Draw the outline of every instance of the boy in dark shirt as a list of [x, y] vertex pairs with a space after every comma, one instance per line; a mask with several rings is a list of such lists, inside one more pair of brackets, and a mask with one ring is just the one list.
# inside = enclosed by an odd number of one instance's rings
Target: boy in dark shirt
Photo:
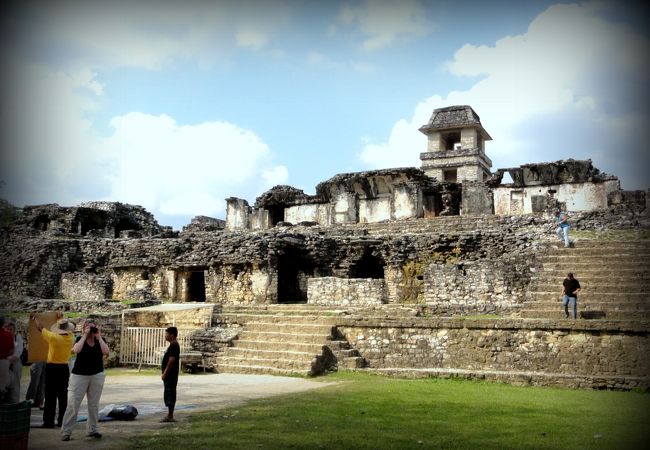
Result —
[[570, 302], [572, 303], [573, 319], [577, 319], [577, 295], [581, 288], [580, 284], [577, 279], [574, 278], [573, 273], [568, 273], [563, 282], [562, 299], [565, 314], [565, 318], [569, 318], [569, 313], [568, 306]]
[[163, 357], [161, 366], [163, 385], [164, 383], [164, 401], [165, 405], [168, 409], [168, 415], [161, 420], [162, 423], [171, 422], [176, 422], [173, 416], [176, 400], [176, 391], [178, 380], [179, 370], [180, 347], [177, 339], [178, 331], [176, 327], [168, 327], [165, 331], [165, 339], [169, 345]]

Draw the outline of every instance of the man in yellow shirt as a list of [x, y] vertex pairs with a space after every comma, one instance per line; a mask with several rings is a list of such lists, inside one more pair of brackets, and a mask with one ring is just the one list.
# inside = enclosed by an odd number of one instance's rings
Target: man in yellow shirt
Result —
[[57, 402], [58, 406], [57, 426], [61, 427], [67, 404], [67, 393], [69, 378], [69, 367], [68, 363], [73, 345], [73, 332], [76, 324], [64, 318], [59, 318], [55, 324], [49, 329], [44, 328], [37, 318], [33, 316], [36, 326], [41, 333], [43, 338], [48, 344], [48, 351], [46, 368], [45, 401], [42, 428], [54, 428]]

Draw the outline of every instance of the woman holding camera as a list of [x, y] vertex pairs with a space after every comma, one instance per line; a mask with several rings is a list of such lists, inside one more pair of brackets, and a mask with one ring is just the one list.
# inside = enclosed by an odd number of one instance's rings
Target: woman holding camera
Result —
[[101, 330], [92, 319], [88, 319], [84, 322], [82, 334], [72, 348], [72, 352], [77, 355], [70, 378], [68, 390], [68, 404], [61, 429], [63, 441], [69, 441], [76, 421], [80, 405], [84, 397], [87, 396], [88, 409], [87, 432], [87, 437], [101, 438], [102, 436], [97, 430], [99, 402], [103, 388], [105, 376], [103, 365], [103, 357], [109, 355], [109, 347], [101, 336]]

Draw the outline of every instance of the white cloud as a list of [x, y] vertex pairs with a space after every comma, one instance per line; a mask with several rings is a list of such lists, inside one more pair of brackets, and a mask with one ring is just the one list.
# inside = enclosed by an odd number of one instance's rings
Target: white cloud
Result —
[[373, 74], [377, 72], [377, 68], [374, 64], [365, 62], [357, 61], [348, 62], [335, 60], [320, 52], [313, 51], [308, 52], [306, 60], [308, 65], [321, 69], [331, 71], [350, 71], [365, 75]]
[[41, 51], [64, 48], [81, 59], [84, 64], [90, 64], [94, 67], [134, 67], [150, 69], [158, 69], [177, 60], [194, 61], [207, 68], [229, 56], [233, 45], [254, 50], [258, 50], [267, 45], [272, 35], [291, 19], [292, 11], [284, 1], [234, 2], [207, 2], [190, 0], [182, 3], [166, 2], [156, 6], [146, 2], [128, 2], [122, 3], [89, 0], [82, 2], [49, 2], [32, 9], [29, 14], [41, 14], [30, 20], [43, 26], [24, 23], [34, 35], [33, 41], [44, 47]]
[[[362, 5], [354, 6], [347, 4], [342, 5], [339, 16], [342, 22], [349, 25], [357, 24], [361, 32], [367, 36], [361, 46], [364, 50], [372, 51], [380, 49], [390, 45], [396, 40], [411, 35], [422, 36], [431, 30], [431, 24], [426, 18], [426, 10], [418, 0], [405, 0], [398, 2], [387, 0], [365, 0]], [[331, 27], [329, 31], [333, 32], [335, 28]]]
[[156, 116], [140, 113], [131, 113], [111, 120], [115, 132], [101, 143], [100, 148], [116, 160], [117, 168], [111, 175], [111, 197], [129, 203], [140, 204], [153, 211], [159, 211], [168, 215], [188, 215], [192, 214], [223, 215], [225, 208], [224, 199], [234, 192], [252, 195], [259, 188], [268, 188], [272, 185], [286, 181], [287, 171], [285, 167], [271, 165], [271, 153], [267, 145], [256, 135], [233, 124], [222, 122], [210, 122], [192, 125], [180, 125], [166, 115]]
[[268, 42], [268, 36], [256, 29], [249, 29], [244, 28], [237, 30], [235, 36], [237, 45], [241, 47], [248, 48], [255, 50], [259, 50], [265, 46]]
[[9, 114], [3, 114], [3, 149], [20, 149], [3, 153], [0, 168], [0, 179], [6, 182], [1, 194], [17, 205], [47, 203], [54, 201], [67, 206], [76, 205], [83, 201], [103, 199], [141, 205], [156, 215], [179, 216], [202, 215], [225, 217], [225, 199], [234, 193], [249, 199], [274, 185], [286, 182], [288, 175], [286, 167], [273, 165], [271, 149], [254, 133], [227, 122], [208, 122], [181, 126], [172, 117], [133, 112], [111, 119], [113, 133], [100, 139], [93, 131], [86, 113], [95, 109], [101, 89], [93, 74], [84, 70], [75, 73], [55, 72], [39, 66], [13, 67], [9, 84], [16, 90], [6, 97]]
[[488, 143], [487, 152], [496, 167], [509, 167], [525, 163], [571, 158], [580, 159], [592, 158], [599, 169], [621, 176], [625, 187], [644, 188], [645, 174], [649, 156], [636, 150], [647, 144], [648, 132], [647, 108], [642, 102], [648, 95], [646, 79], [649, 67], [650, 44], [646, 38], [631, 31], [626, 26], [603, 19], [603, 3], [591, 3], [582, 5], [554, 5], [534, 19], [525, 34], [501, 39], [492, 46], [463, 45], [446, 66], [452, 75], [480, 77], [469, 90], [432, 96], [418, 104], [410, 120], [401, 119], [394, 127], [386, 143], [365, 146], [359, 157], [370, 167], [382, 167], [387, 161], [397, 165], [419, 165], [418, 154], [427, 149], [418, 128], [427, 122], [433, 109], [454, 104], [470, 104], [480, 116], [484, 126], [495, 140]]
[[[81, 201], [83, 193], [92, 193], [90, 186], [101, 186], [104, 161], [102, 157], [91, 154], [90, 149], [92, 145], [91, 124], [86, 115], [97, 108], [97, 103], [102, 90], [93, 73], [86, 69], [75, 71], [54, 71], [38, 65], [6, 64], [3, 88], [2, 136], [3, 160], [0, 166], [0, 178], [6, 181], [6, 195], [20, 204], [33, 203]], [[94, 175], [87, 169], [91, 166], [100, 170], [93, 170]]]

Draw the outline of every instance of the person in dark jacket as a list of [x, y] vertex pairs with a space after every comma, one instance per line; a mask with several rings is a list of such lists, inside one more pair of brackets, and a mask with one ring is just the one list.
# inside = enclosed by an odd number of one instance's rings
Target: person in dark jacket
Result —
[[579, 281], [575, 279], [573, 273], [568, 273], [566, 277], [563, 282], [562, 299], [564, 310], [565, 318], [569, 318], [569, 303], [572, 303], [572, 315], [573, 319], [577, 319], [577, 295], [581, 288]]

